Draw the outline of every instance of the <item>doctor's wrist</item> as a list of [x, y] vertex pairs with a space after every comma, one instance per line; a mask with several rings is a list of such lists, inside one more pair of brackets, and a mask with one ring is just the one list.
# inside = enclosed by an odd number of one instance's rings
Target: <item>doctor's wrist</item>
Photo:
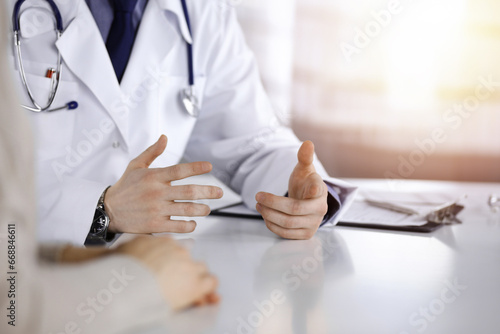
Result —
[[103, 204], [110, 221], [109, 223], [108, 232], [111, 233], [120, 233], [117, 226], [116, 225], [116, 218], [115, 220], [116, 215], [114, 213], [114, 207], [111, 203], [113, 201], [109, 199], [113, 197], [114, 191], [114, 189], [112, 185], [107, 191], [104, 197]]

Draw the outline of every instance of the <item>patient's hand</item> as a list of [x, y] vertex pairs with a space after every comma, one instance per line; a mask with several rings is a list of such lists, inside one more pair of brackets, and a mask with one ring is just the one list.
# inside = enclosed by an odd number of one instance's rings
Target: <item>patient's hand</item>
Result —
[[217, 303], [219, 300], [216, 290], [218, 283], [217, 279], [209, 272], [205, 264], [193, 261], [188, 251], [172, 239], [168, 237], [153, 237], [141, 236], [132, 241], [119, 246], [116, 250], [117, 253], [126, 254], [136, 258], [153, 271], [160, 285], [163, 295], [171, 307], [175, 310], [180, 310], [193, 305], [200, 305]]
[[101, 257], [112, 253], [112, 250], [102, 247], [95, 247], [87, 248], [75, 247], [69, 245], [64, 247], [61, 251], [59, 258], [57, 260], [61, 263], [73, 264], [85, 262], [96, 259]]
[[139, 261], [153, 272], [161, 288], [161, 292], [168, 303], [176, 311], [193, 305], [197, 306], [216, 303], [220, 300], [216, 290], [218, 284], [217, 280], [208, 270], [205, 264], [194, 261], [187, 250], [179, 245], [176, 241], [168, 237], [140, 236], [113, 249], [95, 247], [91, 248], [77, 248], [70, 246], [64, 248], [60, 257], [60, 263], [79, 263], [89, 261], [106, 256], [119, 254], [131, 256]]

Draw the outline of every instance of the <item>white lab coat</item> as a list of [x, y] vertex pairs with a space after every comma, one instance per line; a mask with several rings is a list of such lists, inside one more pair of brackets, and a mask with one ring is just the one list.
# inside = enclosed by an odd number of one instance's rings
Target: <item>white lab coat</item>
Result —
[[[36, 130], [39, 199], [39, 237], [43, 240], [83, 243], [89, 230], [98, 198], [104, 189], [118, 180], [131, 160], [156, 141], [161, 134], [167, 134], [168, 145], [165, 153], [155, 161], [154, 166], [161, 167], [177, 164], [183, 156], [192, 161], [210, 161], [214, 166], [214, 174], [240, 194], [248, 206], [255, 207], [255, 194], [261, 190], [283, 195], [287, 190], [289, 176], [296, 163], [296, 156], [300, 143], [290, 130], [279, 126], [262, 85], [253, 55], [246, 45], [233, 8], [221, 0], [188, 1], [193, 34], [189, 33], [179, 0], [149, 0], [142, 19], [128, 65], [121, 84], [117, 80], [103, 40], [91, 13], [83, 0], [56, 0], [64, 21], [64, 32], [56, 44], [51, 14], [45, 1], [28, 0], [22, 9], [23, 58], [29, 82], [39, 101], [47, 100], [50, 80], [44, 77], [47, 68], [55, 66], [57, 50], [61, 52], [65, 67], [62, 80], [54, 106], [61, 106], [74, 99], [80, 104], [77, 110], [37, 114], [28, 112]], [[197, 119], [190, 117], [180, 104], [178, 93], [188, 85], [186, 42], [193, 42], [196, 89], [201, 105], [201, 116]], [[28, 99], [19, 81], [19, 88], [26, 104]], [[326, 179], [327, 175], [318, 161], [317, 168]], [[16, 67], [13, 53], [12, 66]]]

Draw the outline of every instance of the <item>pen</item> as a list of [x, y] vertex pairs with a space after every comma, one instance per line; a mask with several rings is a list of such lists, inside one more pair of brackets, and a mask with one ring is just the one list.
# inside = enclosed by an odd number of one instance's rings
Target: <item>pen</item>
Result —
[[420, 213], [410, 208], [387, 202], [376, 201], [367, 199], [364, 201], [371, 205], [382, 208], [398, 212], [403, 213], [410, 215], [415, 215]]

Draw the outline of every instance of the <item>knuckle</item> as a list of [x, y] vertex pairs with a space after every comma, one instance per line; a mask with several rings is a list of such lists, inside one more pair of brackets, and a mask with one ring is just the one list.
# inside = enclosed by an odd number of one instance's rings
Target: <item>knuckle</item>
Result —
[[174, 165], [170, 167], [169, 168], [169, 172], [171, 179], [173, 179], [174, 180], [179, 178], [181, 174], [181, 166], [179, 165]]
[[160, 213], [162, 208], [161, 204], [157, 201], [153, 201], [150, 205], [150, 211], [153, 215], [151, 216], [153, 216], [152, 220], [154, 220], [154, 217], [157, 217], [159, 213]]
[[160, 187], [151, 187], [149, 191], [149, 195], [153, 200], [155, 199], [162, 198], [166, 196], [166, 191]]

